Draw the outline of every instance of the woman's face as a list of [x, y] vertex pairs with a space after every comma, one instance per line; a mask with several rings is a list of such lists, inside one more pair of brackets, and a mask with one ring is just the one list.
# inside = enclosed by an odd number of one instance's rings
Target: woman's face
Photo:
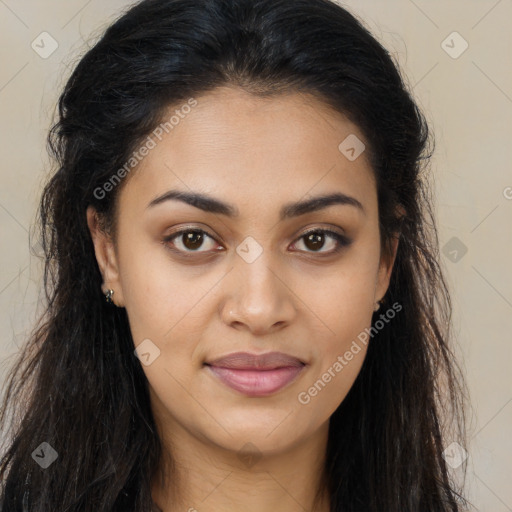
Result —
[[[329, 418], [349, 391], [362, 365], [366, 350], [360, 334], [370, 327], [374, 305], [385, 294], [393, 261], [380, 260], [377, 190], [361, 141], [365, 140], [356, 126], [312, 97], [296, 94], [264, 99], [254, 97], [240, 89], [223, 87], [189, 102], [193, 108], [174, 106], [168, 117], [179, 111], [172, 127], [154, 133], [146, 155], [128, 179], [119, 196], [117, 241], [115, 249], [94, 228], [92, 212], [87, 212], [106, 288], [113, 288], [116, 305], [126, 307], [134, 342], [150, 386], [152, 406], [157, 422], [168, 432], [182, 432], [218, 447], [239, 451], [247, 442], [263, 453], [278, 453], [325, 429]], [[255, 356], [277, 351], [288, 356], [267, 359], [267, 367], [240, 355], [215, 363], [219, 359], [240, 351]], [[209, 197], [191, 204], [164, 196], [172, 191]], [[325, 203], [313, 199], [337, 194], [352, 199]], [[322, 228], [343, 236], [320, 233]], [[170, 238], [183, 229], [186, 233]]]

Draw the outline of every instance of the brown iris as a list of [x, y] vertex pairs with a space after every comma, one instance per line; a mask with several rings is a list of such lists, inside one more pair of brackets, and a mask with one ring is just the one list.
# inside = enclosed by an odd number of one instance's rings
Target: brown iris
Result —
[[182, 235], [182, 240], [185, 247], [190, 250], [196, 250], [200, 248], [204, 240], [204, 233], [197, 231], [188, 231]]
[[317, 250], [322, 248], [324, 244], [325, 240], [324, 239], [325, 235], [321, 233], [310, 233], [304, 237], [304, 243], [308, 249], [313, 250]]

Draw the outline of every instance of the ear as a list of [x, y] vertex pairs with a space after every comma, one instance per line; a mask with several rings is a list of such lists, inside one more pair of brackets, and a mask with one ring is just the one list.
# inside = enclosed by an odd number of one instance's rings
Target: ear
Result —
[[377, 278], [375, 294], [375, 302], [381, 300], [387, 292], [389, 285], [393, 267], [396, 257], [399, 240], [399, 233], [396, 233], [391, 241], [391, 252], [383, 255], [380, 262]]
[[124, 301], [118, 265], [118, 259], [115, 251], [115, 247], [110, 235], [105, 230], [101, 225], [98, 214], [92, 206], [87, 207], [87, 222], [94, 246], [95, 254], [98, 265], [103, 278], [102, 290], [105, 295], [110, 288], [115, 292], [112, 299], [116, 306], [124, 307]]
[[[396, 258], [400, 235], [400, 232], [395, 232], [390, 242], [390, 251], [383, 251], [379, 267], [376, 284], [375, 297], [375, 302], [376, 302], [382, 299], [386, 293], [388, 289], [393, 268]], [[405, 218], [406, 212], [405, 210], [400, 204], [397, 208], [397, 216], [401, 219]]]

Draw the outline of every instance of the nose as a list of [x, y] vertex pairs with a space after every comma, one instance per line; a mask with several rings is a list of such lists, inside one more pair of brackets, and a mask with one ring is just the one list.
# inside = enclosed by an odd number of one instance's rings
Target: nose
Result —
[[225, 283], [228, 296], [224, 302], [221, 313], [223, 321], [229, 326], [242, 330], [247, 330], [256, 335], [262, 335], [282, 328], [291, 323], [297, 313], [296, 303], [298, 299], [294, 293], [286, 273], [272, 267], [272, 263], [265, 256], [265, 250], [254, 262], [248, 263], [239, 257], [235, 263], [235, 267], [227, 278], [229, 281]]

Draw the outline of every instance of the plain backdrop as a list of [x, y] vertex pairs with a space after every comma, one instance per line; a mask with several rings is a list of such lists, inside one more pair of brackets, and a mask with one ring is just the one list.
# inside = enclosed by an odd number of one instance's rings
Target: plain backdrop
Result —
[[[464, 447], [468, 454], [468, 494], [478, 510], [489, 512], [512, 511], [511, 461], [512, 389], [511, 367], [512, 359], [512, 168], [512, 59], [512, 0], [353, 0], [341, 3], [362, 20], [397, 59], [418, 102], [435, 132], [436, 148], [431, 167], [436, 193], [436, 206], [442, 258], [452, 292], [454, 310], [453, 331], [472, 397], [470, 445]], [[40, 308], [41, 262], [29, 253], [29, 236], [34, 220], [42, 185], [52, 167], [46, 152], [46, 137], [60, 89], [82, 53], [130, 3], [122, 0], [0, 0], [0, 383], [4, 382], [11, 355], [23, 344]]]

